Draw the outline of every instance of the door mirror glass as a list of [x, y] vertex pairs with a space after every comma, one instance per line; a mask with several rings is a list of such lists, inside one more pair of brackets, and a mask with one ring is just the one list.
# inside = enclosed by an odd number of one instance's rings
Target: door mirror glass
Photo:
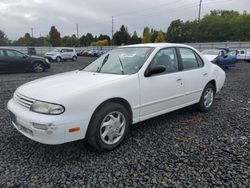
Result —
[[149, 68], [145, 73], [145, 77], [148, 77], [152, 75], [161, 73], [165, 72], [166, 68], [165, 66], [161, 65], [155, 65], [151, 67], [149, 67]]

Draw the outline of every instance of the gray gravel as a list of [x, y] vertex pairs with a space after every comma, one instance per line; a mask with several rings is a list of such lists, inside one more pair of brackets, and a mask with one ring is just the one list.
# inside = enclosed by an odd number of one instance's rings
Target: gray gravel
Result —
[[30, 73], [6, 74], [0, 75], [0, 150], [0, 187], [203, 187], [249, 187], [250, 183], [250, 63], [238, 63], [237, 67], [226, 71], [227, 77], [225, 86], [222, 92], [216, 96], [215, 104], [209, 113], [200, 113], [193, 106], [142, 122], [132, 127], [131, 132], [123, 144], [113, 151], [101, 153], [94, 151], [84, 140], [56, 146], [50, 146], [37, 143], [28, 139], [15, 130], [11, 124], [7, 113], [6, 106], [14, 91], [19, 85], [37, 78], [57, 73], [76, 69], [88, 63], [92, 59], [82, 58], [77, 62], [65, 62], [61, 64], [53, 64], [51, 70], [45, 73], [38, 74]]

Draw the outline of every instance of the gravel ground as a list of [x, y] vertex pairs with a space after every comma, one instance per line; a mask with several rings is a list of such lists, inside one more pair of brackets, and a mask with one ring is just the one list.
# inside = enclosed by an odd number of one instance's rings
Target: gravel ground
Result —
[[216, 96], [215, 104], [209, 113], [200, 113], [193, 106], [151, 119], [132, 126], [129, 136], [122, 145], [113, 151], [101, 153], [95, 151], [83, 140], [56, 146], [50, 146], [37, 143], [28, 139], [15, 130], [11, 124], [7, 113], [6, 106], [14, 91], [18, 86], [28, 81], [44, 76], [75, 69], [87, 64], [91, 60], [87, 58], [82, 58], [77, 62], [67, 62], [60, 64], [53, 64], [50, 71], [42, 74], [26, 73], [0, 75], [0, 149], [0, 187], [203, 187], [249, 187], [250, 183], [250, 63], [239, 63], [237, 67], [226, 71], [227, 77], [224, 88], [221, 93]]

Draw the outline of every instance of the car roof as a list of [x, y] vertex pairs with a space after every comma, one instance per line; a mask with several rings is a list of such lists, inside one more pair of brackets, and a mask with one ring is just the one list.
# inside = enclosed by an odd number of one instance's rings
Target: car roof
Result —
[[142, 44], [138, 44], [123, 46], [120, 48], [125, 47], [152, 47], [156, 48], [171, 47], [177, 47], [175, 46], [180, 47], [189, 47], [193, 48], [192, 47], [184, 44], [172, 43], [146, 43]]

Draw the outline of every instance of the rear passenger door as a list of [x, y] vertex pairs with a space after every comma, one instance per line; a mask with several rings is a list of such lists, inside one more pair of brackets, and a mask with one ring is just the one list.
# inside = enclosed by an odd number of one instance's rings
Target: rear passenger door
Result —
[[205, 86], [208, 81], [208, 73], [205, 68], [204, 63], [200, 56], [193, 50], [189, 48], [181, 47], [178, 50], [180, 60], [182, 67], [183, 77], [185, 84], [185, 102], [191, 104], [199, 101], [200, 97]]

